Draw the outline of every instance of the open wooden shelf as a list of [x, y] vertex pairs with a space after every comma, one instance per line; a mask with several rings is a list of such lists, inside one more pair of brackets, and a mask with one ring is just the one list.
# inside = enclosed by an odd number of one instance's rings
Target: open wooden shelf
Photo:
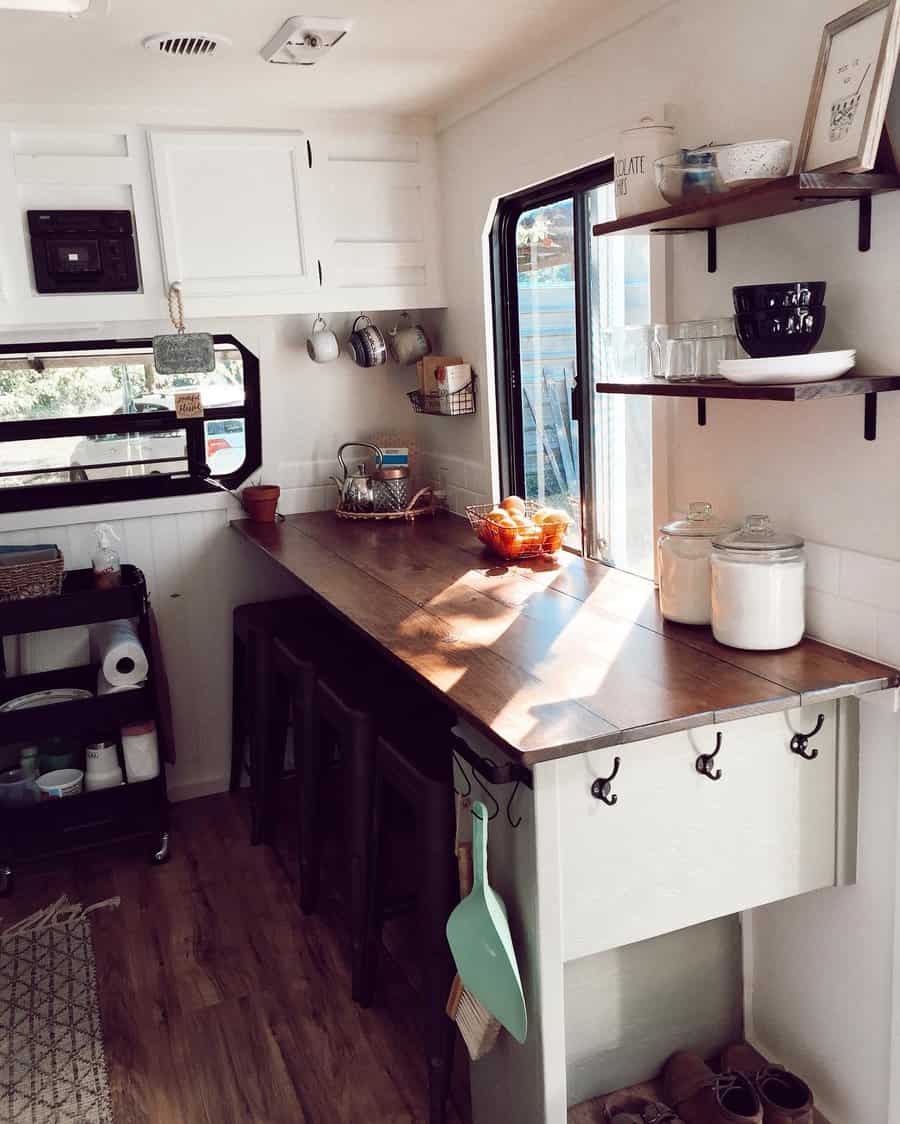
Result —
[[848, 200], [870, 200], [873, 195], [900, 189], [900, 175], [879, 173], [850, 174], [846, 173], [806, 172], [800, 174], [736, 188], [718, 194], [695, 196], [674, 205], [595, 225], [592, 233], [599, 236], [647, 227], [653, 231], [666, 232], [706, 229], [734, 224]]
[[598, 381], [595, 388], [600, 393], [633, 394], [680, 397], [765, 400], [772, 401], [803, 401], [900, 390], [900, 375], [864, 376], [848, 374], [832, 380], [791, 384], [739, 384], [720, 379], [673, 382], [647, 375], [624, 379]]
[[[569, 1108], [567, 1116], [568, 1124], [608, 1124], [604, 1111], [608, 1095], [603, 1095]], [[662, 1081], [655, 1081], [630, 1087], [625, 1091], [634, 1095], [658, 1100], [664, 1103], [662, 1092]], [[830, 1124], [820, 1112], [815, 1111], [814, 1116], [815, 1124]]]
[[723, 379], [712, 379], [678, 382], [671, 382], [648, 375], [636, 376], [623, 379], [602, 379], [596, 383], [597, 393], [650, 395], [668, 397], [690, 397], [698, 400], [698, 424], [706, 425], [706, 400], [710, 398], [791, 402], [809, 401], [858, 395], [865, 395], [864, 434], [866, 440], [874, 440], [877, 433], [877, 393], [900, 390], [900, 375], [865, 376], [848, 374], [836, 379], [819, 382], [790, 384], [752, 385], [733, 383]]

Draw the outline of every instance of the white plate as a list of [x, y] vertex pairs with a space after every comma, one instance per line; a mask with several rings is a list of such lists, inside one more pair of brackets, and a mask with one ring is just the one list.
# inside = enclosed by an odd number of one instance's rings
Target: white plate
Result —
[[52, 704], [80, 700], [94, 697], [90, 691], [82, 689], [70, 688], [59, 688], [30, 693], [7, 701], [0, 706], [0, 712], [8, 712], [22, 710]]
[[854, 368], [856, 355], [855, 349], [830, 352], [813, 353], [804, 355], [754, 359], [720, 360], [718, 366], [719, 374], [730, 381], [743, 384], [785, 384], [824, 381], [839, 377]]

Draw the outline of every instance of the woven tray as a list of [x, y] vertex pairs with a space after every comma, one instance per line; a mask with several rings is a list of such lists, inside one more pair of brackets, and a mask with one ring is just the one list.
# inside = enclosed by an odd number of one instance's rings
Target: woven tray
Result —
[[64, 573], [64, 560], [61, 551], [58, 558], [40, 562], [34, 562], [13, 566], [0, 566], [0, 602], [59, 595], [61, 592]]
[[407, 508], [401, 511], [393, 512], [353, 512], [342, 510], [339, 506], [336, 510], [337, 516], [342, 519], [372, 521], [399, 520], [413, 521], [421, 515], [434, 514], [436, 510], [432, 489], [428, 487], [419, 490], [413, 498]]

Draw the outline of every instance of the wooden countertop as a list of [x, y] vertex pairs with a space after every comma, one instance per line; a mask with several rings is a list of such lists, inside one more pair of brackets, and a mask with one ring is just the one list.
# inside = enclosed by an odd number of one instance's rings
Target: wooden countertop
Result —
[[680, 730], [900, 685], [899, 671], [810, 639], [783, 653], [744, 652], [716, 644], [709, 629], [675, 625], [661, 619], [653, 583], [572, 555], [507, 564], [486, 553], [463, 520], [452, 517], [374, 524], [338, 520], [331, 511], [292, 516], [280, 525], [235, 521], [232, 528], [291, 573], [321, 601], [392, 656], [513, 757], [527, 765], [599, 747], [621, 744]]

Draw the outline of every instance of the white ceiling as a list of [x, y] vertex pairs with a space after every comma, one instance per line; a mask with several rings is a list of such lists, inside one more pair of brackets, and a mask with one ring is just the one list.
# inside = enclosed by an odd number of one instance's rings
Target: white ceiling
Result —
[[[313, 0], [302, 6], [298, 0], [151, 0], [94, 0], [90, 13], [79, 18], [0, 11], [0, 102], [71, 106], [100, 105], [171, 110], [189, 105], [192, 111], [214, 109], [218, 120], [232, 110], [245, 120], [249, 110], [264, 124], [267, 116], [308, 109], [431, 115], [452, 119], [463, 105], [470, 106], [554, 63], [600, 37], [598, 19], [626, 6], [626, 0]], [[258, 52], [284, 20], [298, 14], [353, 18], [353, 33], [313, 69], [265, 64]], [[233, 46], [209, 58], [172, 58], [142, 49], [142, 38], [159, 33], [218, 33], [232, 38]]]

